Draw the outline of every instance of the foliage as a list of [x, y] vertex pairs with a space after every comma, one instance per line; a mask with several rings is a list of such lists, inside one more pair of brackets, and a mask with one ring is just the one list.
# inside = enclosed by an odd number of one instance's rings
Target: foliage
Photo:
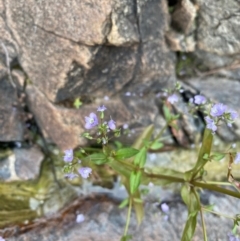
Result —
[[[83, 133], [83, 137], [93, 140], [102, 145], [102, 151], [97, 151], [90, 153], [86, 150], [82, 149], [78, 152], [78, 156], [81, 160], [74, 156], [71, 149], [65, 151], [64, 160], [66, 164], [63, 170], [69, 179], [79, 175], [83, 178], [88, 178], [91, 173], [93, 164], [104, 167], [108, 166], [113, 170], [121, 177], [121, 181], [128, 193], [128, 198], [123, 200], [119, 206], [121, 208], [128, 206], [128, 212], [125, 230], [121, 240], [130, 240], [131, 236], [128, 231], [132, 208], [134, 208], [139, 225], [144, 217], [144, 207], [140, 189], [140, 184], [145, 184], [166, 185], [172, 183], [179, 183], [182, 185], [181, 194], [182, 198], [188, 209], [188, 217], [182, 235], [182, 241], [188, 241], [192, 240], [196, 227], [198, 214], [201, 214], [204, 237], [205, 241], [207, 240], [206, 229], [203, 216], [203, 211], [213, 212], [210, 208], [206, 208], [201, 204], [199, 196], [199, 188], [207, 189], [235, 197], [240, 198], [240, 183], [235, 180], [232, 174], [232, 163], [236, 164], [240, 162], [240, 154], [229, 150], [222, 152], [216, 152], [212, 151], [212, 146], [214, 135], [218, 128], [220, 122], [226, 122], [230, 127], [238, 116], [236, 112], [221, 103], [212, 103], [203, 96], [197, 95], [189, 101], [190, 113], [201, 110], [205, 114], [206, 128], [204, 132], [202, 143], [195, 165], [189, 170], [185, 172], [181, 172], [165, 168], [151, 169], [145, 167], [148, 150], [160, 150], [164, 145], [161, 141], [162, 134], [168, 126], [175, 127], [174, 123], [179, 116], [172, 113], [170, 106], [178, 102], [178, 97], [176, 92], [181, 91], [181, 87], [178, 82], [173, 90], [164, 90], [163, 112], [166, 120], [166, 124], [160, 132], [153, 136], [154, 132], [153, 125], [148, 126], [133, 144], [132, 146], [124, 147], [119, 143], [114, 147], [108, 144], [111, 138], [120, 136], [122, 132], [117, 126], [116, 122], [110, 118], [107, 122], [105, 116], [106, 107], [101, 105], [98, 109], [98, 117], [94, 112], [85, 118], [85, 127], [88, 131]], [[224, 188], [217, 183], [209, 183], [204, 181], [205, 165], [211, 161], [219, 161], [226, 156], [229, 156], [228, 181], [235, 187], [235, 191]], [[238, 226], [240, 214], [232, 218], [234, 221], [234, 227]], [[91, 130], [95, 130], [94, 134]], [[165, 203], [165, 211], [167, 207]]]

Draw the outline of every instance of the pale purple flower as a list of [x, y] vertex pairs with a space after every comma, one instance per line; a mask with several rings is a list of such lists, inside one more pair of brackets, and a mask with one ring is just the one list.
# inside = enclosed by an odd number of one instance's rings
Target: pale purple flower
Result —
[[88, 178], [92, 171], [92, 169], [88, 167], [80, 167], [82, 168], [78, 169], [79, 174], [83, 177], [81, 178]]
[[5, 240], [1, 235], [0, 237], [0, 241], [5, 241]]
[[207, 125], [207, 129], [211, 129], [214, 133], [217, 129], [217, 127], [214, 121], [214, 120], [207, 116], [205, 118]]
[[178, 96], [175, 94], [170, 95], [167, 99], [171, 104], [175, 104], [173, 103], [178, 102]]
[[228, 241], [240, 241], [240, 239], [233, 234], [231, 233], [229, 234], [228, 235]]
[[111, 130], [115, 130], [116, 128], [116, 122], [111, 119], [112, 120], [108, 121], [108, 126]]
[[78, 214], [76, 218], [76, 222], [79, 223], [83, 222], [85, 219], [84, 215], [82, 214]]
[[168, 213], [169, 211], [169, 207], [166, 203], [162, 203], [161, 205], [161, 209], [164, 213]]
[[73, 155], [73, 150], [71, 149], [67, 150], [65, 150], [64, 153], [64, 157], [63, 158], [65, 162], [72, 162], [73, 158], [74, 158]]
[[228, 113], [230, 113], [231, 118], [233, 121], [238, 118], [238, 113], [234, 110], [229, 110]]
[[127, 92], [126, 91], [125, 96], [131, 96], [131, 92]]
[[104, 96], [104, 100], [107, 101], [109, 100], [109, 97], [108, 96]]
[[123, 126], [123, 129], [128, 129], [129, 126], [126, 122]]
[[204, 96], [200, 95], [196, 95], [195, 97], [194, 95], [194, 103], [198, 105], [205, 104], [206, 102], [206, 98]]
[[77, 178], [77, 175], [73, 173], [68, 173], [64, 175], [66, 176], [65, 177], [71, 180], [73, 180], [76, 176]]
[[90, 129], [96, 126], [97, 124], [98, 126], [98, 119], [96, 114], [94, 113], [90, 113], [89, 117], [85, 117], [85, 123], [86, 121], [85, 127], [86, 129]]
[[101, 106], [99, 106], [97, 110], [98, 111], [102, 112], [106, 110], [107, 108], [103, 105]]
[[216, 117], [222, 116], [225, 112], [227, 108], [227, 106], [221, 103], [219, 103], [215, 104], [211, 109], [211, 113], [210, 111], [211, 116]]
[[237, 152], [234, 162], [235, 164], [239, 164], [240, 162], [240, 151], [238, 154]]

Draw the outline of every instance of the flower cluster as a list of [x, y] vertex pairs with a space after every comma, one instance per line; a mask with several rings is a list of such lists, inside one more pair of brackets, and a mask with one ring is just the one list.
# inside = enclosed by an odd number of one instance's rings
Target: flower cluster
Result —
[[229, 235], [228, 233], [228, 240], [231, 241], [240, 241], [240, 239], [236, 236], [234, 234], [230, 233]]
[[[64, 153], [63, 160], [67, 163], [69, 163], [64, 167], [64, 171], [68, 173], [65, 174], [65, 177], [71, 180], [78, 176], [75, 172], [74, 174], [73, 165], [82, 163], [81, 162], [81, 160], [76, 161], [78, 162], [73, 163], [74, 159], [75, 159], [73, 154], [73, 150], [71, 149], [64, 151], [65, 155]], [[81, 177], [85, 179], [88, 178], [92, 171], [93, 170], [89, 167], [82, 167], [78, 169], [78, 175], [79, 173]]]
[[206, 116], [205, 118], [207, 126], [208, 129], [212, 130], [213, 133], [215, 133], [217, 129], [217, 125], [218, 123], [221, 119], [226, 121], [229, 127], [231, 127], [233, 122], [235, 121], [238, 116], [238, 113], [234, 110], [230, 109], [229, 110], [227, 106], [221, 103], [216, 103], [218, 104], [215, 104], [211, 107], [209, 116]]
[[[88, 129], [92, 129], [94, 127], [99, 125], [99, 121], [97, 115], [94, 113], [89, 113], [91, 114], [87, 117], [85, 117], [85, 128]], [[115, 130], [116, 128], [116, 122], [111, 119], [107, 123], [107, 127], [111, 129], [111, 130]], [[104, 118], [104, 114], [102, 113], [107, 109], [104, 105], [99, 107], [98, 107], [97, 111], [101, 113], [100, 119], [103, 119]], [[105, 124], [104, 122], [103, 124]]]
[[94, 139], [96, 139], [97, 143], [102, 143], [102, 145], [106, 145], [108, 142], [109, 141], [108, 132], [113, 131], [115, 136], [119, 136], [120, 134], [120, 129], [117, 129], [116, 123], [111, 117], [109, 121], [104, 121], [104, 112], [107, 108], [103, 105], [98, 107], [97, 112], [101, 112], [99, 113], [99, 117], [94, 113], [90, 113], [90, 115], [85, 117], [85, 128], [89, 130], [90, 129], [97, 127], [98, 131], [97, 133], [97, 137], [92, 136], [89, 132], [85, 132], [83, 135], [83, 137], [93, 140]]
[[[95, 138], [88, 132], [85, 132], [83, 135], [84, 137], [92, 140], [92, 139], [96, 139], [97, 143], [101, 143], [105, 146], [107, 144], [109, 139], [107, 134], [109, 133], [107, 132], [113, 131], [116, 136], [120, 134], [120, 130], [117, 129], [116, 124], [116, 123], [112, 118], [108, 121], [104, 121], [104, 112], [107, 108], [103, 105], [97, 108], [97, 112], [99, 112], [99, 116], [93, 112], [89, 114], [90, 115], [85, 117], [85, 129], [89, 130], [95, 127], [97, 127], [98, 131]], [[93, 170], [89, 167], [81, 167], [77, 169], [76, 170], [75, 165], [80, 164], [81, 162], [82, 161], [74, 157], [73, 150], [69, 149], [64, 151], [63, 161], [67, 163], [64, 167], [65, 177], [66, 177], [71, 180], [80, 175], [84, 179], [88, 178], [92, 171]]]

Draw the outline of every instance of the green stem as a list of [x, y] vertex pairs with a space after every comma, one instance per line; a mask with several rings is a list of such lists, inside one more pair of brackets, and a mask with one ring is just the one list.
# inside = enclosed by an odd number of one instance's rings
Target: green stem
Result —
[[214, 191], [225, 194], [230, 196], [235, 197], [240, 199], [240, 194], [239, 192], [235, 192], [218, 186], [206, 183], [196, 181], [192, 181], [191, 184], [198, 187]]
[[235, 218], [224, 214], [220, 213], [207, 209], [203, 207], [201, 207], [201, 209], [207, 212], [212, 213], [216, 215], [220, 216], [233, 220], [235, 220]]
[[204, 241], [205, 241], [209, 240], [207, 238], [206, 228], [204, 220], [202, 207], [201, 206], [200, 211], [201, 219], [203, 232], [204, 236]]
[[127, 234], [130, 221], [131, 212], [132, 206], [132, 197], [130, 197], [129, 202], [129, 206], [128, 211], [126, 224], [124, 232], [124, 236], [128, 235]]
[[164, 131], [165, 131], [169, 124], [168, 122], [167, 122], [164, 127], [163, 127], [159, 133], [154, 139], [152, 142], [153, 143], [159, 139], [162, 135]]
[[[197, 181], [191, 181], [190, 184], [194, 186], [206, 189], [213, 191], [214, 191], [225, 194], [230, 196], [235, 197], [240, 199], [240, 193], [229, 190], [225, 188], [220, 187], [216, 185], [205, 183]], [[151, 179], [152, 178], [162, 179], [172, 181], [170, 182], [182, 183], [186, 182], [183, 178], [171, 176], [159, 174], [153, 174], [145, 173], [146, 176]]]

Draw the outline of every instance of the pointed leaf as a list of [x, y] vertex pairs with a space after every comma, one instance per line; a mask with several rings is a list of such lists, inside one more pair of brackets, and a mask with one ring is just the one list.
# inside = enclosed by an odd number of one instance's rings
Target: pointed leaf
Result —
[[169, 108], [165, 105], [163, 105], [163, 113], [165, 118], [167, 122], [171, 122], [172, 118], [171, 112], [170, 112]]
[[108, 160], [107, 156], [102, 153], [95, 153], [90, 155], [86, 158], [88, 159], [93, 162], [93, 163], [97, 165], [101, 165], [108, 162]]
[[126, 207], [128, 205], [129, 201], [129, 199], [128, 198], [124, 199], [120, 204], [119, 207], [120, 209]]
[[164, 145], [163, 143], [158, 141], [154, 141], [150, 147], [151, 150], [157, 150], [161, 149]]
[[210, 159], [215, 161], [219, 161], [223, 159], [226, 155], [227, 154], [216, 152], [215, 152], [211, 154]]
[[140, 184], [141, 179], [141, 175], [142, 175], [141, 171], [133, 171], [132, 173], [131, 171], [130, 180], [130, 193], [133, 194], [136, 192]]
[[129, 147], [130, 148], [122, 148], [116, 151], [115, 158], [117, 160], [123, 160], [131, 157], [136, 155], [139, 151], [137, 149]]
[[147, 151], [145, 147], [141, 148], [139, 152], [137, 154], [134, 159], [134, 165], [136, 166], [140, 166], [138, 167], [143, 168], [146, 162], [147, 155]]

